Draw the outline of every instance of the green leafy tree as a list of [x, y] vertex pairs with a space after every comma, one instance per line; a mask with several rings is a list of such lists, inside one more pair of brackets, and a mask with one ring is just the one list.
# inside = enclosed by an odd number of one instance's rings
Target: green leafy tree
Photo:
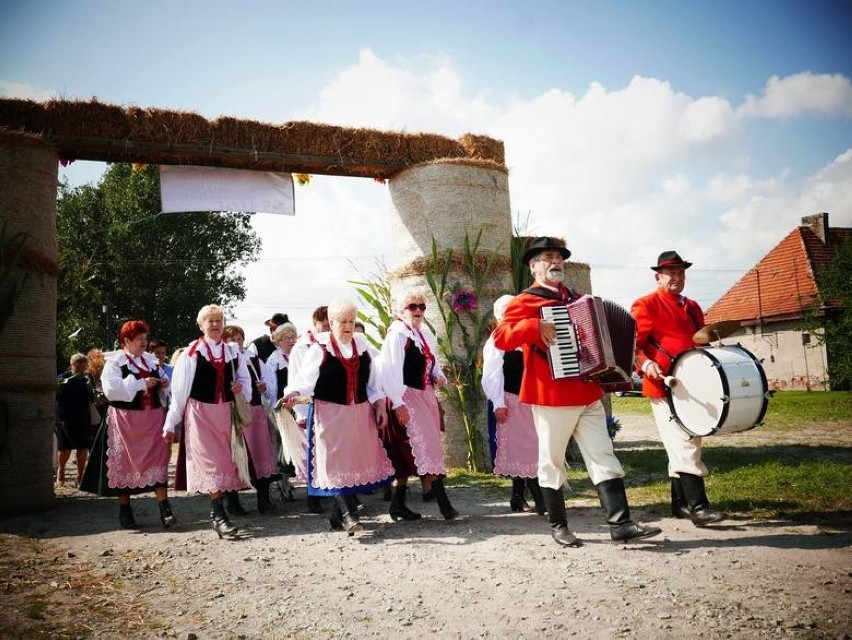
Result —
[[96, 346], [112, 349], [120, 324], [129, 319], [144, 319], [151, 328], [151, 335], [164, 340], [173, 347], [185, 344], [198, 335], [195, 325], [196, 312], [205, 304], [216, 303], [226, 308], [245, 297], [245, 279], [240, 270], [258, 255], [262, 243], [250, 226], [250, 215], [240, 213], [202, 212], [161, 214], [158, 171], [155, 166], [136, 171], [127, 164], [117, 164], [110, 167], [99, 184], [72, 188], [60, 185], [57, 206], [60, 275], [58, 288], [57, 361], [62, 367], [70, 353]]
[[[820, 339], [824, 341], [827, 350], [829, 379], [834, 390], [849, 389], [852, 384], [852, 314], [849, 309], [852, 301], [852, 237], [847, 237], [843, 243], [838, 247], [832, 260], [829, 264], [817, 270], [816, 276], [821, 297], [826, 310], [822, 324], [824, 332]], [[815, 320], [811, 318], [810, 327], [816, 326]]]

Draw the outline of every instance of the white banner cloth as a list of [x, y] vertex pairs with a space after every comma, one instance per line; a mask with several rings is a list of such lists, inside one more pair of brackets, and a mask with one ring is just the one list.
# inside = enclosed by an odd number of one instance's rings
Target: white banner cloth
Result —
[[266, 213], [294, 215], [294, 188], [291, 174], [225, 168], [163, 165], [160, 168], [161, 203], [163, 213], [206, 211], [225, 211]]

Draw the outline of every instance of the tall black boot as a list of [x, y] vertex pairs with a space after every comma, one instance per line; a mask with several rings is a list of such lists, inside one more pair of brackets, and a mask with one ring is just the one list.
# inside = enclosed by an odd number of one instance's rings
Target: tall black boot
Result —
[[405, 501], [407, 486], [397, 486], [393, 487], [391, 502], [389, 510], [390, 517], [394, 521], [402, 520], [407, 521], [413, 521], [421, 519], [421, 514], [412, 511], [406, 506]]
[[168, 499], [164, 499], [163, 501], [158, 502], [158, 504], [162, 526], [167, 529], [178, 522], [176, 518], [173, 514]]
[[526, 484], [533, 499], [535, 507], [535, 512], [539, 515], [544, 515], [546, 512], [546, 508], [542, 494], [542, 490], [536, 477], [527, 479]]
[[452, 520], [458, 517], [458, 512], [451, 504], [446, 492], [443, 478], [437, 478], [433, 483], [432, 488], [441, 513], [445, 520]]
[[547, 513], [553, 539], [559, 544], [564, 546], [577, 547], [582, 546], [582, 542], [572, 534], [567, 525], [567, 519], [564, 496], [561, 489], [554, 489], [547, 487], [540, 487], [542, 497]]
[[125, 529], [138, 529], [138, 526], [135, 520], [130, 503], [125, 504], [120, 504], [119, 516], [120, 526]]
[[354, 495], [336, 496], [335, 501], [341, 515], [341, 522], [343, 529], [347, 532], [349, 536], [353, 536], [357, 532], [365, 530], [362, 524], [361, 524], [357, 515], [357, 503], [354, 499]]
[[257, 504], [258, 512], [262, 514], [275, 509], [275, 505], [271, 500], [270, 491], [271, 479], [267, 477], [268, 478], [260, 478], [255, 481], [254, 484], [257, 494]]
[[331, 509], [329, 513], [329, 529], [332, 531], [343, 531], [343, 518], [341, 509], [337, 501], [333, 499]]
[[611, 537], [613, 541], [625, 542], [632, 539], [645, 538], [661, 534], [661, 529], [656, 527], [645, 527], [636, 523], [631, 520], [624, 484], [620, 477], [600, 482], [596, 487], [602, 507], [605, 513], [607, 522], [610, 527]]
[[671, 478], [671, 512], [673, 517], [683, 519], [691, 519], [691, 514], [687, 505], [680, 478]]
[[307, 500], [308, 512], [314, 514], [323, 514], [324, 510], [321, 502], [319, 498], [315, 496], [308, 495]]
[[230, 522], [224, 506], [222, 496], [216, 499], [211, 498], [211, 510], [210, 514], [212, 527], [214, 531], [218, 534], [219, 538], [226, 537], [233, 537], [238, 533], [238, 528]]
[[706, 494], [704, 477], [680, 472], [680, 483], [682, 487], [691, 521], [697, 526], [703, 526], [724, 520], [726, 516], [726, 514], [710, 509], [709, 501]]
[[244, 516], [248, 515], [248, 511], [245, 510], [242, 505], [239, 498], [239, 493], [235, 490], [223, 492], [225, 505], [228, 513], [232, 515]]
[[512, 477], [512, 490], [510, 502], [510, 508], [512, 512], [527, 512], [531, 510], [530, 506], [526, 501], [524, 496], [525, 482], [523, 478], [517, 477]]

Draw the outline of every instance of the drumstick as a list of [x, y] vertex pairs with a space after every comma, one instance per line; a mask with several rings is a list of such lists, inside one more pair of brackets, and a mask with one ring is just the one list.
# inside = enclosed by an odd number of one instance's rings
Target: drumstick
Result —
[[671, 388], [674, 388], [678, 383], [678, 379], [673, 376], [665, 376], [663, 380], [663, 383], [667, 386]]

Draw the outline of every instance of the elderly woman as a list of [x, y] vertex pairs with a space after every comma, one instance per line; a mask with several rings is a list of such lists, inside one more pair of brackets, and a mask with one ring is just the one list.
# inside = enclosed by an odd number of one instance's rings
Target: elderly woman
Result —
[[[514, 512], [528, 511], [529, 507], [524, 496], [525, 484], [529, 489], [535, 503], [535, 510], [540, 516], [546, 512], [537, 478], [538, 456], [538, 439], [530, 406], [519, 402], [518, 398], [523, 372], [523, 352], [519, 349], [509, 352], [502, 351], [495, 346], [490, 335], [483, 348], [483, 370], [481, 384], [489, 403], [488, 420], [490, 441], [493, 445], [493, 468], [495, 475], [512, 477], [512, 490], [509, 509]], [[494, 318], [498, 322], [502, 320], [506, 306], [514, 297], [505, 294], [496, 300], [493, 307]]]
[[223, 505], [222, 492], [247, 488], [248, 480], [238, 465], [242, 435], [233, 432], [232, 412], [235, 395], [242, 394], [246, 401], [250, 401], [251, 383], [245, 359], [223, 341], [224, 311], [217, 305], [208, 305], [199, 310], [197, 323], [203, 335], [188, 346], [177, 362], [172, 377], [172, 400], [164, 427], [164, 435], [171, 443], [177, 425], [183, 420], [183, 434], [186, 453], [186, 478], [188, 491], [208, 494], [211, 501], [211, 526], [220, 537], [237, 535], [238, 529], [230, 521]]
[[284, 390], [288, 383], [289, 364], [290, 356], [298, 338], [297, 330], [294, 324], [287, 322], [278, 326], [271, 334], [271, 341], [276, 348], [269, 357], [267, 361], [275, 376], [277, 388], [277, 401], [283, 394]]
[[308, 472], [307, 485], [309, 495], [335, 497], [335, 505], [329, 520], [333, 529], [345, 529], [350, 536], [364, 528], [358, 520], [355, 494], [368, 492], [389, 482], [394, 470], [379, 438], [378, 429], [384, 426], [387, 418], [385, 398], [379, 383], [379, 373], [374, 362], [374, 353], [363, 335], [353, 333], [357, 307], [349, 301], [335, 300], [327, 307], [331, 332], [316, 334], [314, 343], [306, 350], [297, 377], [289, 383], [283, 396], [286, 406], [292, 406], [297, 396], [313, 396], [313, 404], [308, 413]]
[[122, 528], [137, 529], [130, 502], [130, 495], [153, 490], [158, 503], [161, 523], [165, 529], [176, 523], [168, 499], [167, 488], [170, 445], [162, 434], [166, 413], [164, 408], [169, 394], [169, 381], [155, 357], [146, 351], [148, 327], [143, 320], [131, 320], [123, 324], [119, 334], [120, 350], [110, 353], [106, 360], [101, 376], [103, 391], [109, 403], [106, 420], [96, 439], [95, 450], [84, 481], [84, 489], [102, 495], [117, 495], [119, 504], [119, 521]]
[[437, 340], [424, 323], [426, 306], [424, 290], [418, 288], [406, 292], [399, 301], [397, 319], [390, 325], [381, 349], [381, 379], [391, 408], [387, 428], [382, 431], [382, 439], [395, 468], [395, 483], [389, 513], [393, 520], [416, 520], [422, 517], [405, 506], [405, 496], [408, 477], [415, 474], [430, 483], [442, 516], [449, 521], [459, 515], [449, 501], [444, 485], [445, 466], [442, 441], [440, 413], [434, 387], [445, 384], [446, 380], [437, 361]]
[[[258, 512], [262, 514], [275, 508], [270, 498], [270, 483], [280, 477], [278, 470], [277, 447], [269, 425], [267, 407], [276, 401], [276, 380], [272, 369], [257, 355], [245, 350], [245, 334], [241, 327], [234, 325], [224, 327], [223, 339], [238, 350], [242, 358], [245, 358], [251, 381], [251, 423], [243, 431], [248, 452], [251, 483], [256, 488]], [[226, 506], [231, 513], [241, 515], [246, 513], [240, 504], [237, 491], [228, 491], [226, 495]]]

